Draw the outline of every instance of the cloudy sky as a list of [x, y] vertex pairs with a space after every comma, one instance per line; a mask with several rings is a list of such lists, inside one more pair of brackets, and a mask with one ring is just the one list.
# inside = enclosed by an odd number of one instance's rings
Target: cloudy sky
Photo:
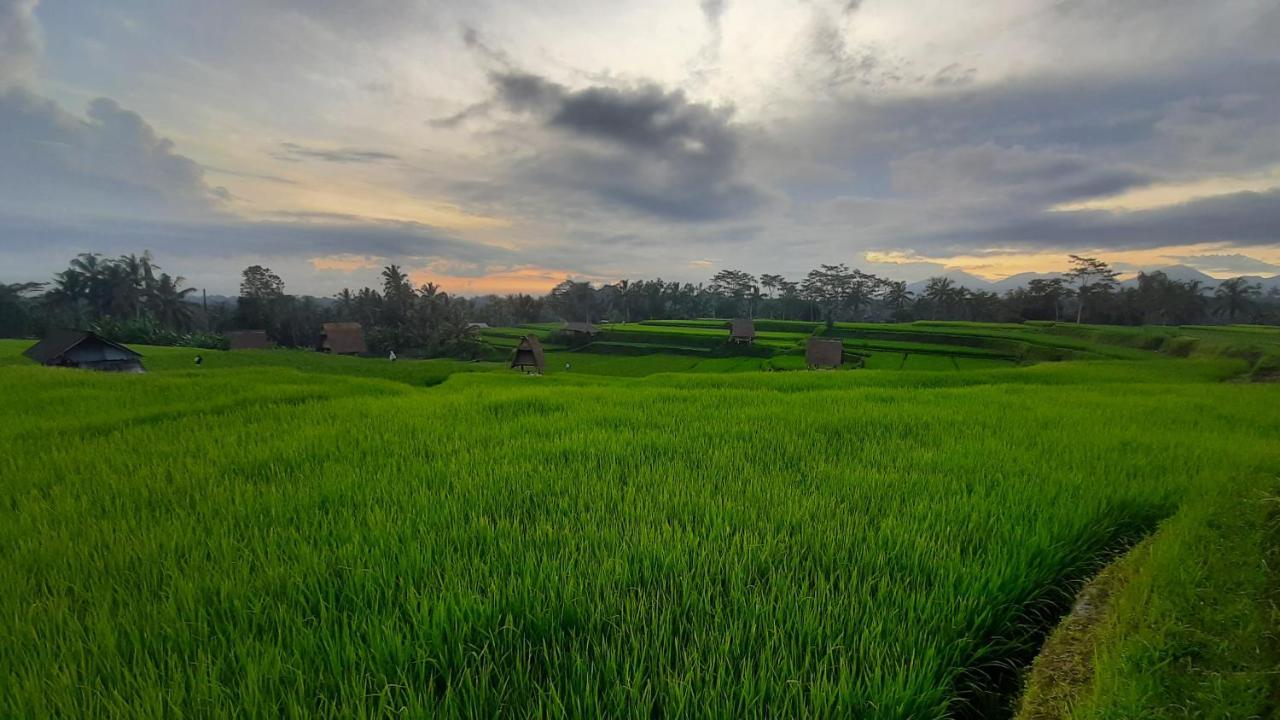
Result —
[[799, 276], [819, 262], [840, 262], [911, 281], [952, 267], [990, 278], [1063, 268], [1067, 252], [1098, 254], [1123, 270], [1184, 263], [1218, 276], [1280, 273], [1280, 3], [1272, 0], [651, 0], [490, 2], [485, 0], [103, 0], [0, 0], [0, 281], [45, 279], [77, 252], [154, 252], [162, 266], [213, 292], [234, 292], [241, 267], [261, 262], [280, 272], [291, 291], [324, 294], [372, 282], [380, 265], [395, 261], [452, 292], [542, 291], [568, 276], [603, 281], [630, 276], [702, 281], [721, 266]]

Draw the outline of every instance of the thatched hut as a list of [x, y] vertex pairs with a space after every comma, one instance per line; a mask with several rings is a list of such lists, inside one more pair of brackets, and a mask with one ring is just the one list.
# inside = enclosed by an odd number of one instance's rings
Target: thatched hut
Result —
[[756, 337], [756, 333], [753, 320], [749, 319], [733, 319], [730, 324], [730, 341], [736, 343], [752, 344]]
[[317, 351], [353, 355], [366, 353], [367, 349], [361, 324], [354, 322], [341, 322], [339, 323], [324, 323], [317, 347]]
[[545, 358], [543, 349], [538, 338], [533, 335], [522, 336], [511, 361], [511, 369], [519, 369], [527, 373], [542, 373], [545, 368]]
[[592, 337], [599, 334], [600, 331], [598, 327], [590, 323], [584, 322], [566, 322], [561, 331], [572, 334], [581, 336]]
[[843, 343], [839, 339], [811, 337], [807, 340], [805, 357], [807, 366], [811, 369], [828, 368], [839, 368], [843, 361]]
[[145, 372], [141, 359], [141, 354], [123, 345], [103, 338], [95, 333], [87, 331], [56, 330], [24, 352], [25, 356], [46, 366], [66, 367], [117, 372]]
[[269, 349], [274, 346], [264, 330], [246, 330], [244, 331], [230, 331], [225, 333], [229, 343], [229, 349], [235, 351], [246, 350]]

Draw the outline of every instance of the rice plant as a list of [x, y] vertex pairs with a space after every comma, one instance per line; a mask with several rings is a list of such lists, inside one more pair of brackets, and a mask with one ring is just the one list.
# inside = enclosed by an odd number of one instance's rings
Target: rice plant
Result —
[[283, 352], [211, 353], [197, 370], [180, 350], [148, 350], [149, 375], [117, 376], [4, 364], [0, 376], [0, 661], [0, 716], [802, 717], [929, 718], [992, 714], [1007, 703], [1006, 668], [1026, 662], [1078, 583], [1120, 548], [1205, 498], [1249, 492], [1280, 469], [1280, 387], [1220, 382], [1244, 371], [1234, 360], [1060, 363], [942, 373], [924, 371], [671, 373], [634, 378], [567, 373], [531, 378], [482, 364], [375, 361]]

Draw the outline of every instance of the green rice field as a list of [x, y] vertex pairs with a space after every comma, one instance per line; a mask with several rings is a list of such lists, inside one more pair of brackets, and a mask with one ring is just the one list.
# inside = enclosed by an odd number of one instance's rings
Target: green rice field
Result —
[[1084, 581], [1144, 536], [1150, 562], [1128, 556], [1132, 577], [1097, 636], [1096, 683], [1070, 712], [1079, 717], [1263, 717], [1275, 707], [1274, 587], [1266, 562], [1280, 481], [1280, 384], [1248, 381], [1280, 348], [1280, 331], [1262, 328], [1149, 329], [981, 324], [841, 325], [831, 328], [865, 369], [803, 371], [803, 341], [821, 324], [764, 325], [753, 355], [721, 350], [716, 321], [670, 321], [605, 329], [598, 350], [549, 346], [544, 376], [514, 373], [499, 359], [522, 328], [493, 329], [494, 362], [418, 361], [333, 357], [302, 351], [201, 352], [143, 347], [148, 374], [120, 375], [38, 367], [19, 355], [29, 342], [0, 340], [0, 717], [1000, 718], [1013, 716], [1025, 669]]

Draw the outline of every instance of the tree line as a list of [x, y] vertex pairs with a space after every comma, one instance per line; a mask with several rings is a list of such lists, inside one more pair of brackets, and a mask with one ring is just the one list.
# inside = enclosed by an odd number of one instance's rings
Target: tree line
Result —
[[1225, 279], [1212, 289], [1195, 280], [1177, 280], [1161, 272], [1139, 273], [1135, 282], [1121, 288], [1116, 272], [1102, 259], [1070, 255], [1071, 270], [1059, 277], [1035, 279], [1003, 294], [961, 287], [947, 277], [931, 277], [917, 294], [904, 282], [880, 277], [843, 264], [821, 265], [795, 281], [776, 274], [755, 275], [736, 269], [719, 270], [705, 283], [636, 279], [600, 284], [566, 279], [545, 295], [515, 294], [467, 298], [450, 295], [431, 282], [415, 287], [403, 269], [393, 264], [382, 269], [380, 288], [345, 289], [330, 299], [287, 294], [283, 280], [268, 268], [254, 264], [242, 272], [239, 296], [234, 303], [201, 303], [181, 276], [168, 274], [146, 253], [109, 258], [91, 253], [79, 255], [49, 281], [0, 285], [0, 336], [31, 337], [62, 327], [90, 329], [124, 342], [215, 347], [225, 346], [225, 331], [260, 328], [281, 346], [313, 346], [321, 323], [341, 320], [362, 323], [371, 351], [414, 351], [427, 356], [475, 356], [484, 351], [475, 334], [477, 324], [500, 326], [552, 321], [623, 322], [640, 320], [744, 317], [820, 321], [872, 321], [953, 320], [1012, 322], [1046, 320], [1115, 324], [1280, 323], [1280, 287], [1263, 293], [1261, 286], [1242, 278]]
[[584, 321], [716, 317], [742, 317], [818, 321], [871, 321], [958, 320], [1004, 322], [1047, 320], [1115, 324], [1280, 323], [1280, 287], [1263, 294], [1261, 285], [1242, 278], [1225, 279], [1212, 289], [1195, 280], [1177, 280], [1160, 271], [1139, 274], [1132, 285], [1122, 288], [1109, 264], [1096, 258], [1070, 255], [1071, 269], [1059, 277], [1034, 279], [1001, 295], [985, 290], [970, 290], [943, 276], [931, 277], [917, 294], [905, 282], [884, 278], [842, 264], [818, 266], [797, 282], [775, 274], [754, 275], [737, 269], [720, 270], [705, 284], [639, 280], [626, 280], [599, 286], [568, 280], [555, 287], [542, 302], [559, 318]]

